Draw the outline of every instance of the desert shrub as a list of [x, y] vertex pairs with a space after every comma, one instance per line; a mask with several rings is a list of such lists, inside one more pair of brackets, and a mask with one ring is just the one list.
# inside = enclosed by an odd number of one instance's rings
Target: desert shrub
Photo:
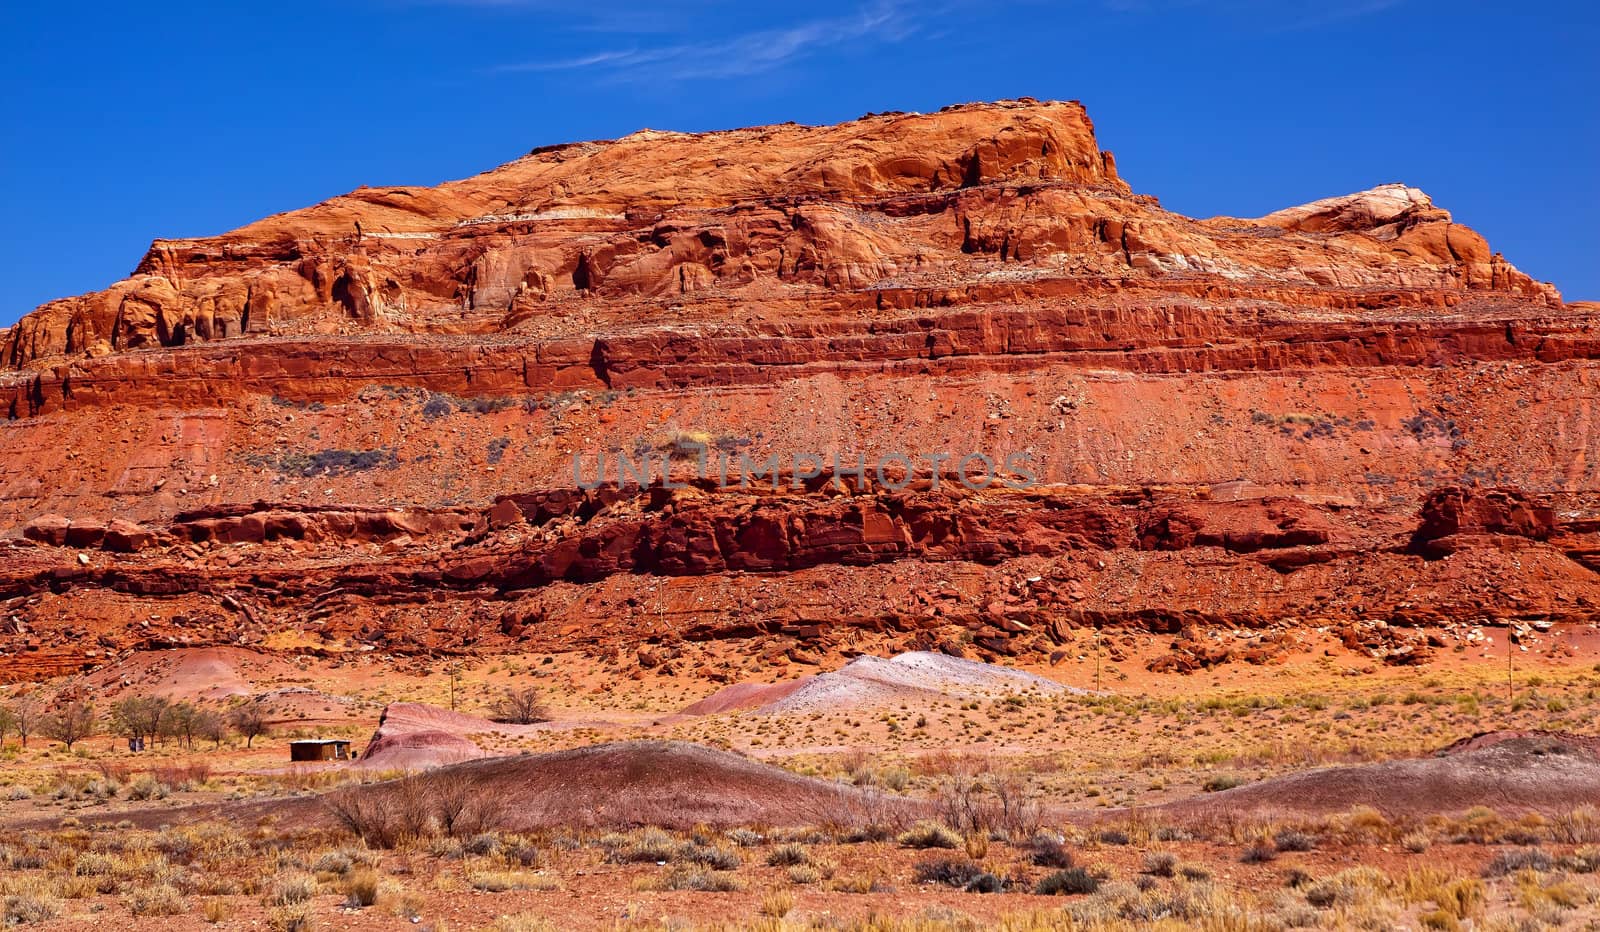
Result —
[[354, 865], [352, 859], [342, 851], [332, 851], [322, 854], [312, 865], [311, 870], [317, 874], [332, 874], [341, 876], [349, 873]]
[[201, 914], [204, 921], [213, 925], [223, 923], [231, 917], [232, 912], [227, 901], [215, 898], [205, 900]]
[[1277, 850], [1283, 852], [1305, 852], [1313, 850], [1316, 846], [1317, 840], [1314, 836], [1308, 833], [1292, 829], [1283, 829], [1274, 834], [1273, 843]]
[[276, 932], [307, 932], [315, 928], [314, 914], [311, 904], [303, 902], [272, 909], [268, 915], [268, 926]]
[[395, 451], [392, 447], [367, 450], [330, 449], [306, 453], [297, 451], [278, 454], [249, 454], [244, 457], [246, 465], [269, 468], [279, 473], [310, 478], [321, 476], [338, 476], [376, 469], [395, 469], [400, 465]]
[[793, 910], [795, 903], [794, 894], [781, 890], [774, 890], [764, 894], [760, 907], [760, 913], [767, 917], [780, 920]]
[[1386, 892], [1392, 885], [1390, 878], [1378, 869], [1366, 867], [1348, 869], [1325, 879], [1305, 885], [1304, 894], [1308, 903], [1319, 908], [1342, 907], [1372, 900], [1378, 894]]
[[421, 411], [424, 418], [428, 420], [435, 420], [452, 414], [455, 409], [452, 398], [446, 395], [438, 394], [430, 394], [424, 402]]
[[549, 713], [539, 689], [531, 687], [507, 688], [494, 705], [491, 717], [493, 721], [516, 724], [533, 724], [549, 720]]
[[150, 772], [157, 782], [170, 789], [182, 791], [192, 790], [208, 782], [211, 775], [210, 765], [203, 761], [188, 761], [188, 762], [155, 768]]
[[875, 872], [840, 877], [832, 883], [832, 889], [838, 892], [853, 894], [865, 894], [891, 892], [892, 888], [885, 884], [880, 875]]
[[377, 872], [369, 868], [362, 868], [353, 871], [346, 877], [342, 886], [342, 891], [345, 895], [345, 905], [349, 908], [364, 908], [372, 906], [377, 902], [380, 886]]
[[470, 855], [481, 857], [491, 857], [499, 854], [502, 849], [502, 841], [496, 833], [479, 833], [463, 841], [463, 851]]
[[312, 898], [316, 892], [316, 883], [315, 878], [307, 874], [296, 872], [279, 875], [273, 879], [268, 892], [264, 898], [264, 905], [281, 907], [304, 903]]
[[1098, 833], [1096, 837], [1101, 843], [1116, 846], [1125, 846], [1131, 843], [1131, 839], [1127, 832], [1119, 829], [1106, 829]]
[[851, 827], [841, 836], [841, 840], [847, 843], [853, 843], [880, 842], [888, 840], [895, 835], [894, 829], [889, 825], [877, 822], [869, 822]]
[[903, 767], [890, 767], [879, 772], [876, 776], [877, 783], [885, 788], [898, 793], [904, 790], [910, 780], [910, 771]]
[[924, 821], [918, 823], [909, 830], [901, 834], [898, 839], [900, 845], [911, 848], [926, 849], [930, 848], [953, 849], [961, 845], [962, 839], [959, 834], [943, 825], [934, 822]]
[[680, 866], [672, 869], [661, 879], [660, 890], [682, 890], [704, 892], [736, 892], [742, 889], [742, 884], [736, 876], [725, 871], [709, 870], [697, 867]]
[[1029, 857], [1032, 863], [1038, 866], [1062, 869], [1073, 867], [1075, 863], [1072, 853], [1062, 841], [1053, 837], [1035, 838]]
[[0, 902], [0, 925], [7, 926], [45, 923], [54, 918], [58, 914], [58, 909], [53, 899], [42, 895], [19, 893], [5, 896]]
[[691, 843], [683, 846], [676, 854], [679, 860], [702, 865], [718, 870], [735, 870], [741, 865], [741, 859], [737, 853], [729, 849]]
[[1549, 871], [1554, 865], [1554, 859], [1540, 848], [1526, 848], [1528, 849], [1502, 851], [1496, 854], [1485, 867], [1483, 872], [1485, 877], [1494, 878], [1516, 873], [1522, 870]]
[[1347, 817], [1348, 823], [1353, 830], [1372, 834], [1380, 834], [1389, 830], [1391, 825], [1387, 818], [1379, 811], [1369, 806], [1357, 805], [1350, 810]]
[[77, 857], [74, 863], [73, 870], [74, 875], [81, 877], [91, 876], [95, 877], [104, 876], [111, 876], [117, 872], [117, 864], [110, 856], [96, 852], [85, 852]]
[[137, 888], [129, 893], [124, 900], [133, 916], [168, 916], [184, 914], [188, 908], [187, 903], [177, 889], [168, 884], [158, 884], [153, 886]]
[[426, 898], [419, 893], [397, 886], [385, 886], [380, 892], [380, 897], [391, 914], [415, 923], [428, 902]]
[[465, 858], [466, 854], [463, 843], [460, 839], [440, 836], [432, 838], [428, 841], [427, 850], [428, 854], [441, 860], [461, 860]]
[[815, 867], [809, 864], [793, 866], [787, 870], [786, 875], [790, 882], [799, 885], [807, 885], [819, 883], [822, 878], [821, 872]]
[[1600, 872], [1600, 847], [1594, 846], [1584, 846], [1561, 860], [1562, 867], [1573, 872], [1585, 874]]
[[916, 882], [939, 884], [957, 888], [966, 892], [983, 893], [997, 893], [1003, 891], [1005, 884], [1002, 879], [986, 871], [975, 861], [952, 858], [936, 858], [919, 862], [914, 866], [913, 875]]
[[1409, 852], [1418, 854], [1426, 851], [1432, 846], [1432, 839], [1424, 832], [1416, 831], [1405, 834], [1400, 840], [1401, 845]]
[[1587, 844], [1600, 842], [1600, 808], [1585, 804], [1569, 812], [1555, 817], [1552, 824], [1552, 835], [1558, 841], [1569, 844]]
[[504, 819], [503, 805], [496, 799], [462, 782], [424, 777], [409, 776], [375, 787], [355, 787], [330, 794], [322, 800], [340, 825], [372, 847], [392, 848], [406, 841], [425, 837], [468, 838], [490, 831]]
[[530, 842], [519, 838], [508, 842], [502, 846], [502, 856], [508, 860], [524, 867], [536, 866], [540, 861], [541, 856], [539, 848]]
[[1160, 877], [1171, 877], [1175, 875], [1178, 862], [1177, 856], [1169, 852], [1151, 852], [1145, 856], [1143, 864], [1143, 872], [1148, 875]]
[[1048, 896], [1093, 894], [1100, 889], [1101, 881], [1082, 867], [1072, 867], [1046, 875], [1035, 885], [1035, 893]]
[[427, 826], [418, 811], [390, 805], [357, 789], [350, 789], [331, 794], [324, 799], [324, 803], [340, 825], [367, 844], [379, 848], [391, 848], [421, 835]]
[[136, 776], [127, 784], [127, 797], [132, 800], [153, 800], [166, 798], [169, 789], [149, 773]]
[[43, 852], [37, 850], [16, 848], [0, 846], [0, 865], [12, 870], [36, 870], [45, 866], [45, 858]]
[[1248, 845], [1241, 853], [1240, 860], [1244, 863], [1264, 863], [1274, 860], [1277, 856], [1277, 850], [1267, 843], [1259, 842]]
[[798, 844], [788, 843], [777, 847], [767, 854], [766, 862], [769, 866], [780, 867], [785, 867], [806, 864], [810, 862], [810, 855], [806, 848]]
[[1248, 778], [1237, 774], [1226, 773], [1212, 776], [1202, 784], [1202, 789], [1206, 792], [1219, 792], [1241, 786], [1249, 782]]
[[606, 839], [602, 839], [602, 845], [607, 847], [606, 859], [614, 863], [643, 863], [648, 862], [665, 863], [674, 859], [679, 845], [671, 835], [658, 828], [646, 828], [628, 837], [619, 837], [614, 845], [606, 845]]
[[764, 843], [765, 837], [758, 832], [743, 828], [736, 828], [727, 833], [728, 839], [738, 847], [754, 847]]
[[959, 888], [963, 888], [984, 873], [983, 868], [974, 861], [957, 858], [932, 858], [917, 862], [913, 867], [913, 877], [917, 883], [930, 884], [937, 884]]
[[557, 927], [544, 918], [528, 913], [511, 916], [502, 916], [490, 928], [491, 932], [557, 932]]
[[905, 809], [896, 798], [876, 787], [869, 787], [857, 789], [839, 788], [839, 792], [818, 805], [814, 821], [831, 835], [848, 841], [885, 840], [904, 828], [908, 821]]
[[536, 874], [521, 872], [482, 871], [469, 873], [467, 880], [476, 889], [492, 893], [497, 893], [518, 890], [543, 890], [554, 889], [556, 885], [553, 879]]

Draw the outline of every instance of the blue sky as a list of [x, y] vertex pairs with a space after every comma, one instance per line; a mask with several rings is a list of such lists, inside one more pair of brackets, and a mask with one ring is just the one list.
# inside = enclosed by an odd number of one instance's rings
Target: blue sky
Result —
[[1020, 96], [1083, 99], [1130, 184], [1183, 214], [1245, 216], [1395, 180], [1421, 187], [1531, 275], [1557, 283], [1569, 299], [1600, 298], [1600, 16], [1589, 2], [1470, 3], [1421, 0], [1075, 0], [1005, 3], [947, 0], [790, 4], [739, 2], [573, 3], [567, 0], [328, 0], [324, 2], [91, 4], [7, 4], [1, 16], [0, 195], [7, 210], [0, 247], [0, 327], [50, 298], [101, 288], [129, 273], [154, 237], [208, 235], [367, 184], [429, 184], [482, 171], [545, 143], [623, 135], [641, 127], [693, 131], [781, 121], [829, 123], [877, 110], [932, 110], [949, 103]]

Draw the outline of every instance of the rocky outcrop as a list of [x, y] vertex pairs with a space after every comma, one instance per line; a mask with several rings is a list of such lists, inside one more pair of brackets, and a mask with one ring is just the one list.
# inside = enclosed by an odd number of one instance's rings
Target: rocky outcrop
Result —
[[[10, 676], [43, 675], [141, 646], [266, 642], [288, 629], [319, 649], [423, 653], [516, 648], [617, 650], [685, 669], [674, 643], [758, 638], [763, 656], [812, 659], [864, 629], [909, 650], [1055, 656], [1087, 627], [1158, 633], [1172, 646], [1158, 666], [1181, 673], [1231, 661], [1271, 662], [1306, 624], [1340, 632], [1352, 651], [1393, 663], [1427, 659], [1425, 629], [1492, 617], [1525, 624], [1592, 623], [1600, 606], [1600, 345], [1596, 311], [1528, 278], [1418, 189], [1392, 184], [1251, 218], [1183, 218], [1123, 181], [1080, 104], [1023, 100], [806, 127], [789, 124], [698, 135], [656, 132], [537, 150], [487, 173], [435, 187], [370, 187], [210, 238], [156, 241], [127, 281], [42, 306], [0, 337], [0, 649]], [[896, 451], [916, 458], [905, 487], [889, 490], [832, 467], [798, 477], [800, 456], [873, 461]], [[678, 488], [639, 489], [613, 471], [599, 488], [579, 488], [600, 457], [646, 459], [676, 470]], [[1030, 488], [965, 489], [953, 462], [969, 454], [1026, 464]], [[776, 465], [778, 485], [721, 488], [709, 473], [737, 458]]]
[[1557, 530], [1554, 510], [1549, 503], [1536, 500], [1516, 489], [1444, 488], [1430, 493], [1423, 504], [1421, 522], [1413, 538], [1413, 546], [1420, 552], [1436, 556], [1448, 555], [1470, 545], [1507, 539], [1527, 541], [1547, 541]]

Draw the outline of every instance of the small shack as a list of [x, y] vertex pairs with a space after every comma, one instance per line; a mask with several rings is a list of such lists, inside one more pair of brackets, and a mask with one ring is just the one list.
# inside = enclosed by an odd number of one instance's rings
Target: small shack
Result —
[[311, 762], [337, 760], [348, 760], [350, 756], [350, 741], [341, 739], [307, 739], [290, 741], [291, 762]]

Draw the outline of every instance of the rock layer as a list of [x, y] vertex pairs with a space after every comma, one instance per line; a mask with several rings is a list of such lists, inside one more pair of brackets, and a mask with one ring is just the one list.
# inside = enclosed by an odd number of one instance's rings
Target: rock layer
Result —
[[[208, 239], [158, 240], [127, 281], [40, 307], [0, 338], [0, 642], [9, 676], [47, 675], [142, 645], [261, 643], [298, 631], [325, 650], [596, 649], [730, 637], [805, 658], [839, 647], [838, 632], [865, 627], [920, 647], [989, 655], [1058, 651], [1078, 627], [1115, 625], [1176, 635], [1174, 670], [1222, 661], [1203, 630], [1345, 626], [1356, 648], [1415, 663], [1427, 645], [1391, 631], [1438, 623], [1593, 623], [1600, 600], [1600, 511], [1596, 503], [1600, 377], [1597, 311], [1525, 276], [1417, 189], [1391, 184], [1250, 219], [1179, 217], [1127, 186], [1079, 104], [1021, 101], [867, 117], [834, 127], [772, 126], [701, 135], [644, 131], [619, 140], [544, 148], [485, 174], [433, 188], [368, 188]], [[1029, 462], [1037, 487], [972, 491], [923, 467], [897, 492], [824, 470], [791, 487], [801, 455], [874, 462], [892, 451]], [[784, 487], [578, 488], [572, 460], [621, 455], [672, 464], [684, 479], [698, 459], [778, 457]]]

